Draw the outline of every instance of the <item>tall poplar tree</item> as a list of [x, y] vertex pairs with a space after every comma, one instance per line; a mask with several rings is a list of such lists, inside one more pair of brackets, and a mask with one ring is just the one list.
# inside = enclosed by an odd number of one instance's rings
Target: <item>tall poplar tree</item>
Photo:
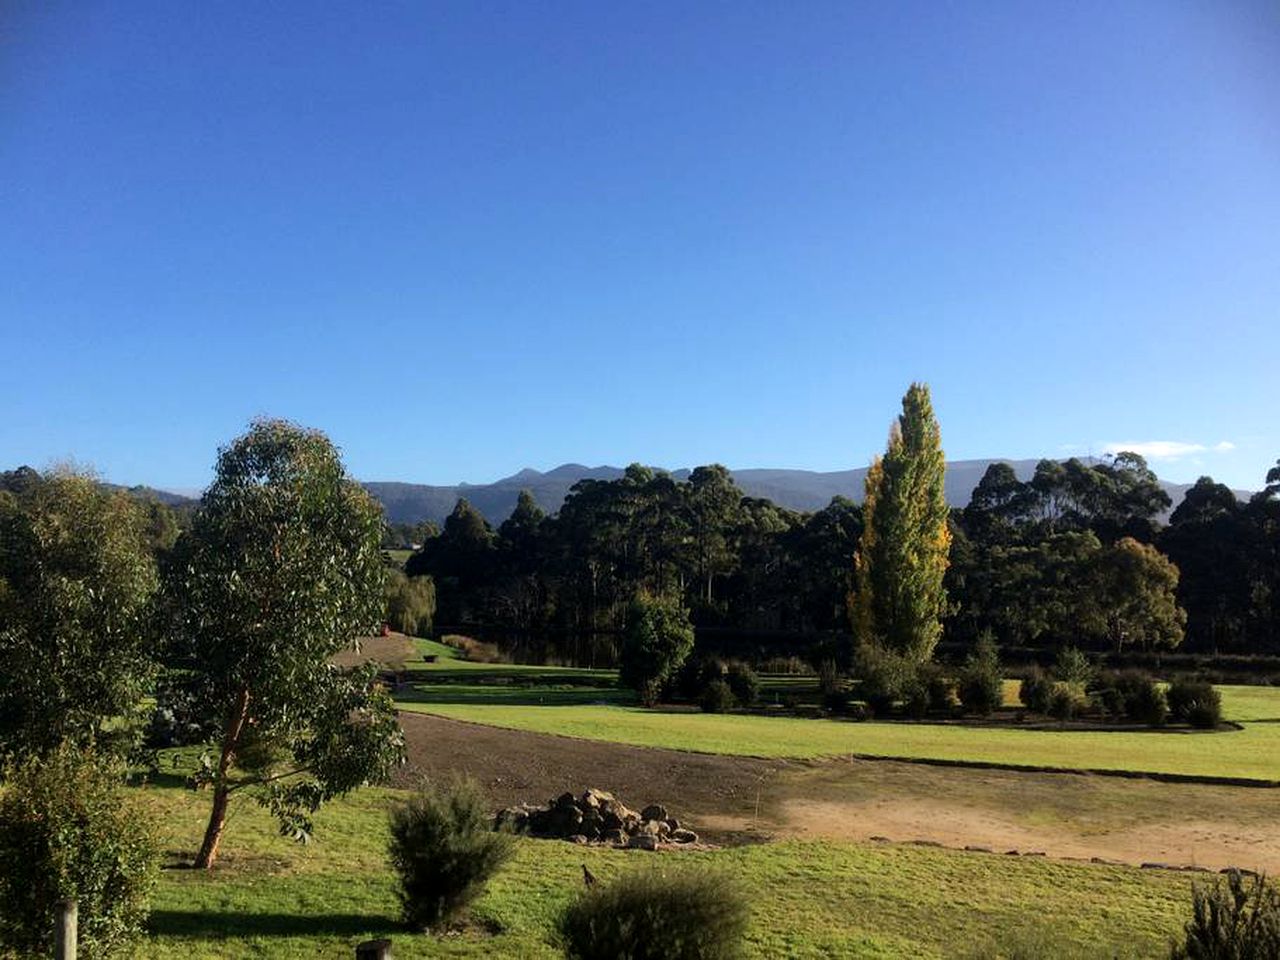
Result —
[[851, 617], [856, 640], [861, 645], [877, 645], [920, 664], [930, 659], [941, 633], [941, 620], [947, 604], [943, 579], [948, 563], [949, 544], [948, 509], [944, 493], [945, 459], [927, 385], [913, 383], [902, 400], [903, 412], [892, 427], [885, 456], [874, 461], [866, 477], [863, 531], [855, 561], [855, 588], [851, 603]]

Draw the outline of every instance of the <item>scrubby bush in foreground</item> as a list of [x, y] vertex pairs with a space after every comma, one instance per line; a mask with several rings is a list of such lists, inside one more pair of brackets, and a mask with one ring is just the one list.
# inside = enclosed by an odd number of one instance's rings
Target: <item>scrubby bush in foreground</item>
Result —
[[1198, 728], [1209, 729], [1216, 727], [1221, 718], [1221, 698], [1217, 690], [1208, 682], [1185, 679], [1178, 679], [1171, 683], [1165, 692], [1170, 714], [1175, 721], [1186, 722]]
[[77, 900], [80, 955], [87, 959], [130, 955], [127, 946], [141, 933], [155, 881], [158, 850], [146, 820], [121, 794], [119, 771], [107, 762], [64, 745], [41, 760], [33, 759], [9, 769], [0, 802], [0, 956], [51, 956], [56, 905], [63, 900]]
[[471, 780], [453, 779], [442, 784], [423, 785], [405, 804], [391, 811], [389, 856], [398, 878], [397, 894], [401, 903], [403, 920], [413, 929], [430, 929], [452, 920], [483, 891], [484, 884], [514, 854], [514, 839], [509, 835], [491, 830], [489, 812], [479, 787]]
[[1280, 956], [1280, 894], [1263, 878], [1246, 879], [1236, 870], [1227, 875], [1225, 884], [1221, 881], [1193, 887], [1193, 917], [1185, 926], [1183, 940], [1172, 947], [1171, 960], [1272, 960]]
[[559, 928], [566, 956], [574, 960], [729, 960], [740, 956], [748, 917], [748, 905], [739, 888], [725, 877], [697, 869], [669, 870], [650, 868], [628, 874], [615, 881], [588, 889], [561, 917]]

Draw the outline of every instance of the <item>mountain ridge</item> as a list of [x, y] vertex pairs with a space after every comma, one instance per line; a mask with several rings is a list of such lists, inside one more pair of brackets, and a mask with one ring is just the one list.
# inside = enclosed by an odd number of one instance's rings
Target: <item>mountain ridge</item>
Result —
[[[625, 468], [606, 465], [592, 467], [570, 462], [542, 472], [528, 467], [487, 484], [429, 485], [398, 481], [362, 481], [363, 486], [383, 504], [390, 522], [415, 523], [426, 519], [441, 523], [460, 498], [464, 497], [494, 525], [509, 517], [521, 489], [528, 489], [540, 506], [549, 513], [557, 511], [573, 485], [583, 479], [611, 480], [623, 476]], [[867, 467], [838, 471], [818, 471], [778, 468], [746, 468], [729, 471], [738, 485], [747, 496], [766, 498], [786, 508], [808, 512], [823, 509], [835, 495], [861, 502]], [[945, 488], [949, 505], [966, 506], [973, 490], [990, 464], [1008, 463], [1022, 481], [1030, 478], [1041, 458], [1021, 459], [992, 458], [948, 461]], [[1159, 480], [1176, 507], [1192, 484]], [[664, 470], [676, 480], [688, 479], [691, 469]], [[1103, 462], [1095, 458], [1080, 458], [1087, 463]], [[1238, 497], [1248, 497], [1248, 492], [1236, 491]]]

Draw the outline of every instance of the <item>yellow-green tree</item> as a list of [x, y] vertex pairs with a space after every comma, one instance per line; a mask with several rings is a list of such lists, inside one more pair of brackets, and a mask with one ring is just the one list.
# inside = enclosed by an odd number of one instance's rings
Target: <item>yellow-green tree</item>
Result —
[[948, 563], [949, 544], [948, 509], [944, 493], [945, 459], [927, 385], [913, 383], [902, 400], [903, 411], [892, 427], [885, 455], [873, 463], [866, 477], [863, 530], [855, 563], [855, 586], [850, 611], [855, 638], [860, 645], [875, 645], [919, 663], [929, 661], [941, 633], [941, 619], [947, 604], [943, 579]]

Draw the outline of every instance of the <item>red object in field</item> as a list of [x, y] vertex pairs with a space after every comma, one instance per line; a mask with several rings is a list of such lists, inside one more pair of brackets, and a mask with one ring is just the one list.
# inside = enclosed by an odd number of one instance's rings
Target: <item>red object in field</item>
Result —
[[384, 622], [381, 629], [381, 636], [386, 637], [391, 634], [391, 630], [390, 625]]

